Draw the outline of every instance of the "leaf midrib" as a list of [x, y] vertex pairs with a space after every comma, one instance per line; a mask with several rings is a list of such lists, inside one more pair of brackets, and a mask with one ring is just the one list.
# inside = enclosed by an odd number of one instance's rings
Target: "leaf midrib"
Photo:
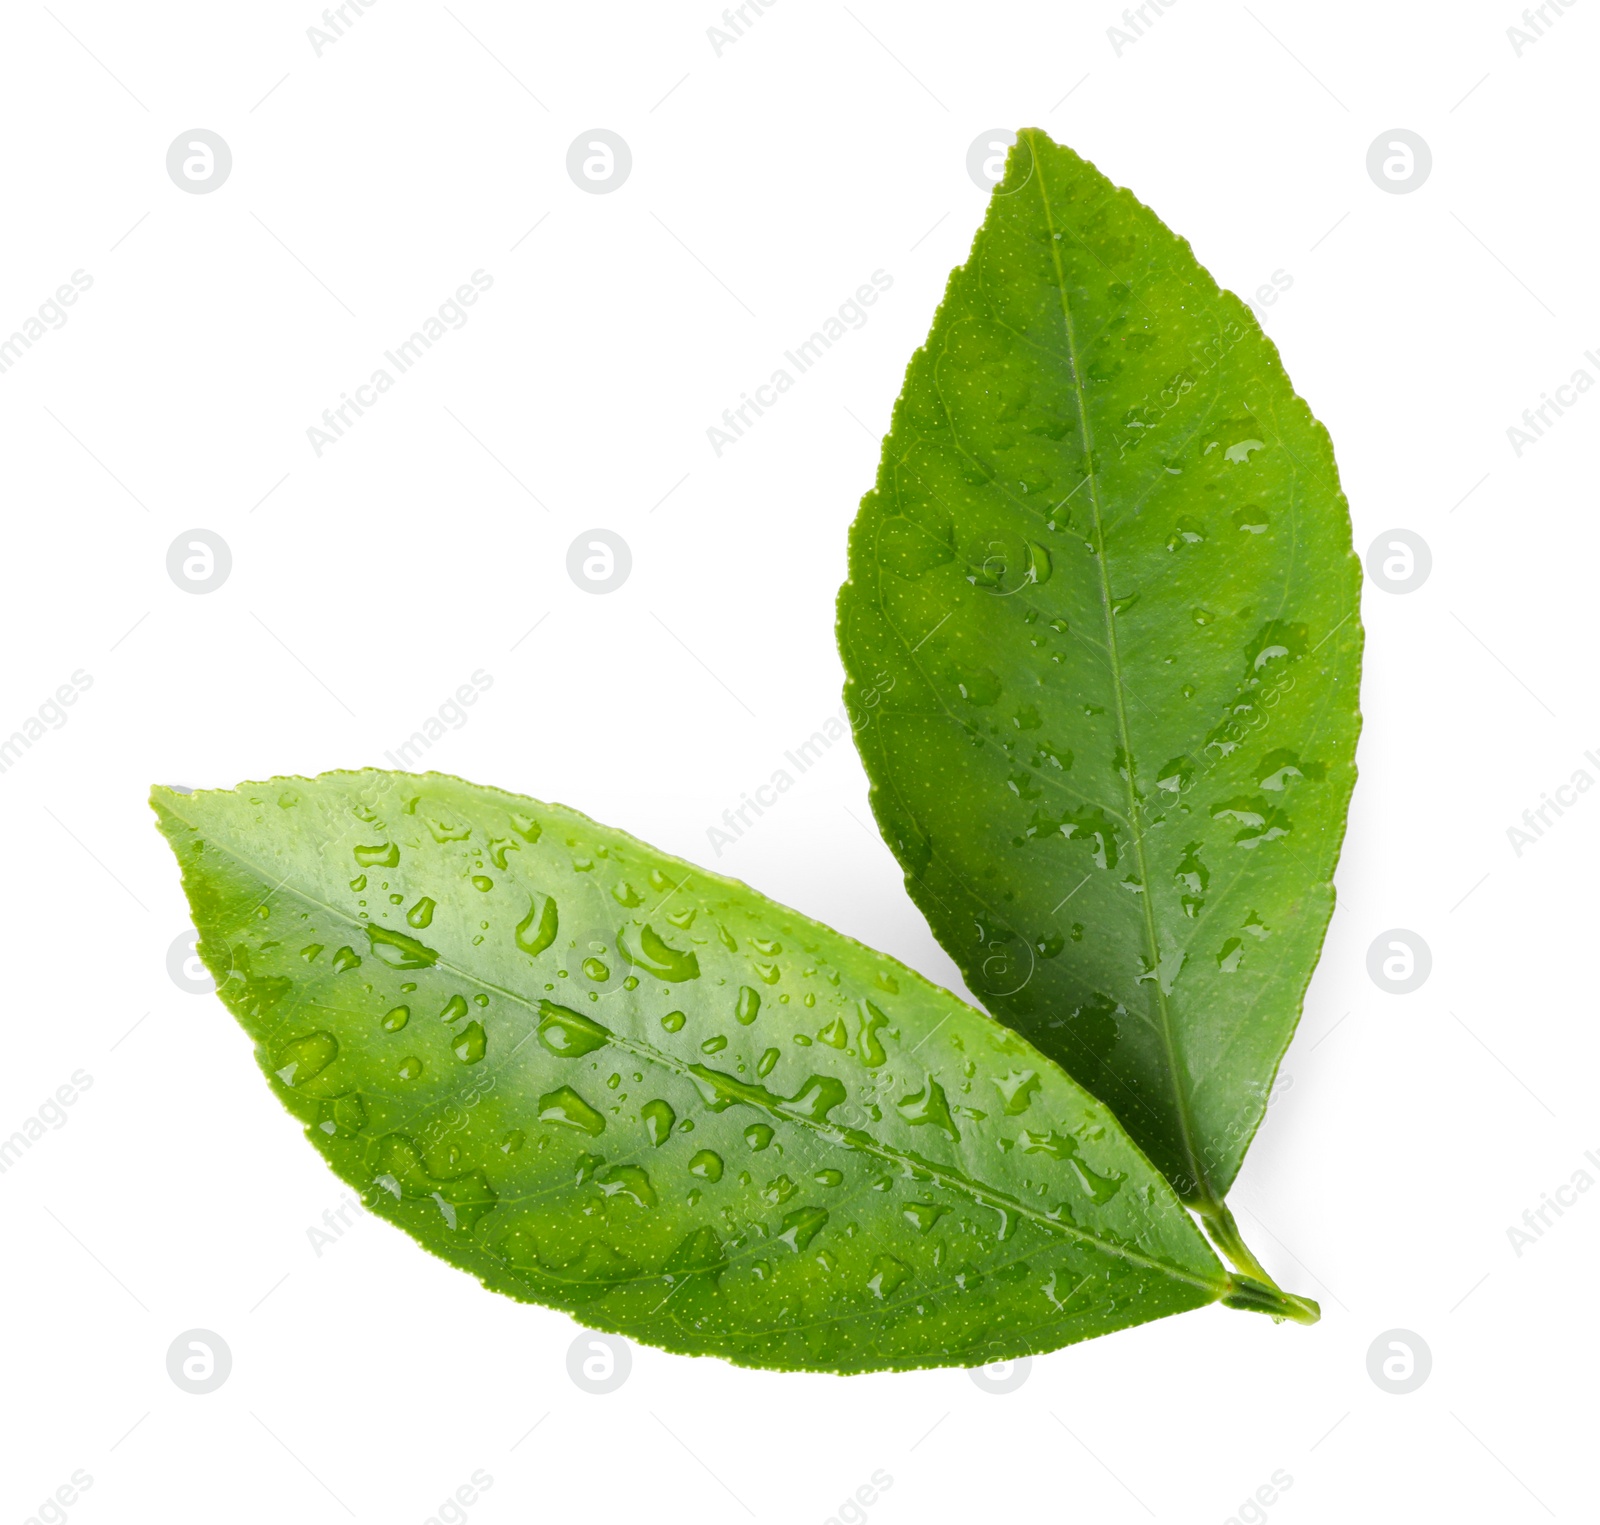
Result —
[[1182, 1082], [1169, 1002], [1160, 982], [1161, 959], [1142, 829], [1142, 817], [1134, 781], [1134, 757], [1124, 695], [1121, 657], [1110, 588], [1100, 481], [1094, 465], [1093, 440], [1056, 225], [1046, 185], [1042, 162], [1030, 139], [1029, 151], [1047, 228], [1070, 367], [1070, 385], [1077, 407], [1085, 470], [1090, 479], [1090, 500], [1094, 517], [1097, 567], [1106, 633], [1106, 654], [1110, 665], [1119, 743], [1128, 765], [1126, 782], [1133, 849], [1141, 885], [1147, 949], [1151, 967], [1157, 974], [1154, 993], [1184, 1155], [1201, 1201], [1209, 1202], [1214, 1195], [1194, 1147], [1188, 1095]]

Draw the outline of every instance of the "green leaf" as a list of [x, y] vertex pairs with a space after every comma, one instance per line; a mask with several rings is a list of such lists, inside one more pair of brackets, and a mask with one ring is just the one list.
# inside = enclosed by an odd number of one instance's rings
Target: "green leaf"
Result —
[[1015, 1034], [897, 963], [756, 894], [562, 808], [444, 777], [362, 771], [185, 794], [157, 788], [151, 800], [181, 867], [204, 959], [275, 1092], [334, 1170], [372, 1209], [497, 1292], [575, 1312], [585, 1323], [670, 1349], [760, 1366], [851, 1371], [978, 1363], [1045, 1350], [1218, 1300], [1306, 1318], [1257, 1283], [1227, 1275], [1170, 1189], [1103, 1107]]
[[854, 525], [838, 623], [850, 705], [880, 827], [904, 867], [910, 892], [980, 1000], [1108, 1104], [1184, 1199], [1230, 1230], [1222, 1202], [1260, 1120], [1325, 935], [1354, 769], [1360, 658], [1359, 569], [1330, 444], [1243, 302], [1218, 288], [1182, 239], [1073, 152], [1032, 129], [1020, 135], [967, 263], [953, 273], [927, 342], [912, 358], [877, 476]]

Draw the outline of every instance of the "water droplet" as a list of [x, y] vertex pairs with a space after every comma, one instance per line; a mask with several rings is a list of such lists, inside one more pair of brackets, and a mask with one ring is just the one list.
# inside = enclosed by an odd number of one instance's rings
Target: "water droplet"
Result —
[[699, 1178], [712, 1182], [720, 1180], [724, 1171], [724, 1163], [720, 1156], [709, 1150], [701, 1150], [694, 1155], [688, 1166], [689, 1173]]
[[884, 1299], [893, 1293], [910, 1276], [910, 1269], [903, 1263], [891, 1255], [881, 1254], [873, 1261], [867, 1286], [877, 1298]]
[[541, 828], [538, 822], [527, 816], [513, 812], [509, 817], [511, 828], [531, 844], [539, 840], [541, 833]]
[[517, 947], [526, 954], [536, 957], [552, 945], [558, 935], [558, 914], [556, 901], [551, 897], [533, 896], [526, 917], [515, 927], [514, 938]]
[[1243, 947], [1241, 938], [1234, 937], [1226, 940], [1215, 957], [1220, 973], [1229, 974], [1236, 972], [1242, 959]]
[[1028, 1110], [1034, 1095], [1039, 1089], [1041, 1082], [1037, 1072], [1030, 1070], [1012, 1070], [1004, 1078], [993, 1078], [993, 1083], [1000, 1093], [1005, 1114], [1009, 1116], [1019, 1115]]
[[539, 1097], [539, 1120], [574, 1128], [595, 1137], [604, 1131], [605, 1123], [603, 1116], [582, 1099], [572, 1088], [565, 1086]]
[[274, 1072], [286, 1086], [297, 1087], [304, 1085], [322, 1073], [338, 1057], [339, 1047], [336, 1037], [330, 1032], [318, 1031], [292, 1039], [278, 1050], [273, 1062]]
[[363, 874], [357, 876], [349, 881], [349, 888], [353, 891], [360, 892], [366, 889], [367, 885], [367, 876]]
[[423, 1062], [419, 1057], [409, 1056], [402, 1060], [396, 1071], [397, 1078], [403, 1081], [412, 1081], [420, 1078], [423, 1073]]
[[953, 1141], [959, 1141], [960, 1135], [951, 1117], [948, 1102], [942, 1086], [930, 1076], [922, 1088], [895, 1102], [896, 1110], [905, 1121], [912, 1126], [933, 1125]]
[[582, 971], [587, 978], [596, 983], [603, 983], [610, 978], [610, 972], [608, 966], [598, 958], [590, 957], [584, 960], [582, 964]]
[[727, 1038], [721, 1035], [716, 1035], [703, 1041], [700, 1046], [703, 1053], [712, 1054], [719, 1052], [726, 1047], [728, 1042]]
[[754, 966], [755, 971], [762, 982], [771, 985], [777, 983], [781, 977], [781, 969], [775, 964], [757, 962]]
[[1119, 1191], [1124, 1178], [1121, 1174], [1100, 1175], [1079, 1158], [1077, 1141], [1052, 1130], [1046, 1133], [1023, 1132], [1019, 1141], [1023, 1153], [1040, 1153], [1068, 1163], [1079, 1184], [1097, 1205], [1107, 1202]]
[[1271, 621], [1262, 626], [1246, 650], [1247, 678], [1258, 675], [1276, 662], [1295, 662], [1304, 655], [1308, 628], [1301, 622]]
[[356, 845], [353, 850], [355, 859], [361, 867], [396, 867], [399, 862], [399, 849], [395, 843], [383, 843], [370, 846]]
[[652, 1145], [658, 1148], [668, 1141], [676, 1118], [674, 1110], [665, 1100], [657, 1099], [645, 1104], [641, 1109], [641, 1117]]
[[402, 1030], [406, 1025], [410, 1017], [409, 1007], [402, 1005], [394, 1008], [387, 1013], [382, 1020], [382, 1025], [385, 1031], [393, 1033]]
[[743, 1137], [751, 1149], [758, 1152], [767, 1149], [774, 1138], [774, 1129], [767, 1124], [753, 1124], [745, 1128]]
[[453, 1022], [465, 1017], [470, 1013], [465, 998], [458, 993], [452, 995], [440, 1013], [440, 1020], [447, 1022]]
[[783, 1218], [780, 1232], [776, 1237], [777, 1241], [786, 1244], [797, 1253], [803, 1251], [826, 1224], [829, 1216], [826, 1210], [815, 1207], [805, 1207], [790, 1213]]
[[683, 1028], [686, 1022], [685, 1014], [681, 1011], [672, 1011], [661, 1018], [661, 1024], [664, 1029], [670, 1032], [678, 1032]]
[[656, 1193], [646, 1171], [641, 1167], [633, 1165], [616, 1165], [607, 1169], [597, 1177], [597, 1183], [606, 1197], [623, 1196], [630, 1198], [640, 1206], [648, 1208], [656, 1206], [658, 1201]]
[[300, 956], [308, 962], [313, 962], [324, 949], [324, 945], [317, 943], [313, 943], [300, 950]]
[[633, 954], [625, 942], [623, 934], [619, 933], [619, 951], [628, 963], [664, 981], [680, 982], [698, 978], [700, 973], [697, 955], [692, 951], [679, 951], [668, 944], [647, 924], [639, 931], [638, 938], [640, 951], [638, 955]]
[[457, 1059], [466, 1064], [475, 1064], [482, 1060], [485, 1054], [487, 1042], [485, 1030], [481, 1024], [475, 1021], [468, 1024], [453, 1040], [452, 1049]]
[[431, 897], [423, 896], [414, 904], [406, 914], [406, 922], [415, 929], [426, 929], [431, 923], [436, 906], [436, 902]]
[[1040, 729], [1044, 723], [1037, 707], [1031, 704], [1021, 706], [1014, 716], [1012, 722], [1014, 728], [1021, 731], [1030, 731]]
[[364, 930], [371, 944], [373, 954], [391, 968], [402, 970], [429, 968], [435, 964], [439, 956], [437, 952], [408, 935], [375, 925], [368, 925]]
[[337, 951], [332, 960], [332, 965], [335, 971], [341, 973], [360, 966], [362, 959], [348, 946], [342, 946]]
[[1259, 797], [1239, 798], [1214, 804], [1211, 808], [1211, 817], [1234, 820], [1241, 828], [1232, 839], [1236, 846], [1252, 848], [1285, 836], [1291, 828], [1291, 822], [1283, 811], [1270, 805]]
[[1166, 549], [1172, 553], [1183, 547], [1200, 544], [1207, 540], [1202, 527], [1192, 519], [1180, 518], [1166, 542]]
[[510, 851], [519, 849], [520, 844], [510, 838], [491, 838], [488, 844], [488, 853], [495, 867], [501, 871], [506, 871], [508, 866], [507, 856]]
[[1195, 767], [1193, 760], [1185, 755], [1173, 759], [1164, 764], [1158, 771], [1156, 782], [1157, 787], [1176, 796], [1191, 786], [1194, 777]]
[[768, 957], [776, 957], [784, 951], [781, 942], [770, 939], [755, 937], [750, 940], [753, 947], [762, 955]]
[[469, 825], [423, 812], [423, 819], [435, 841], [441, 843], [465, 840], [471, 836], [471, 829]]
[[814, 1173], [813, 1178], [817, 1183], [825, 1187], [832, 1188], [841, 1185], [844, 1178], [841, 1171], [831, 1168], [825, 1168]]
[[749, 1025], [755, 1021], [761, 1005], [761, 997], [752, 987], [741, 986], [738, 993], [735, 1014], [737, 1021], [743, 1025]]
[[521, 1150], [527, 1137], [521, 1129], [513, 1129], [506, 1133], [499, 1143], [499, 1147], [504, 1154], [513, 1154]]
[[1054, 828], [1069, 840], [1083, 840], [1089, 845], [1093, 862], [1101, 869], [1115, 869], [1119, 860], [1119, 842], [1116, 825], [1099, 807], [1086, 806], [1067, 813], [1058, 821], [1039, 811], [1025, 834], [1043, 836]]
[[758, 1076], [764, 1078], [770, 1074], [781, 1056], [780, 1050], [774, 1046], [764, 1051], [757, 1062], [756, 1069]]
[[869, 1000], [863, 998], [860, 1002], [861, 1017], [858, 1040], [858, 1047], [862, 1063], [868, 1068], [875, 1068], [885, 1063], [887, 1055], [876, 1035], [879, 1029], [887, 1025], [889, 1019]]
[[614, 899], [621, 905], [628, 908], [635, 908], [644, 903], [644, 897], [635, 890], [632, 885], [626, 882], [620, 882], [612, 887], [611, 893]]
[[540, 1021], [536, 1037], [549, 1052], [565, 1058], [578, 1058], [605, 1046], [611, 1039], [610, 1030], [585, 1015], [542, 998], [539, 1003]]
[[1304, 778], [1311, 781], [1319, 781], [1326, 776], [1326, 768], [1322, 764], [1302, 763], [1296, 753], [1285, 749], [1274, 749], [1263, 757], [1256, 770], [1258, 786], [1268, 790], [1281, 791], [1287, 789], [1291, 778]]
[[902, 1210], [903, 1217], [923, 1234], [927, 1234], [950, 1209], [942, 1205], [925, 1202], [911, 1202], [906, 1204]]
[[836, 1017], [833, 1022], [817, 1033], [817, 1040], [836, 1049], [844, 1049], [848, 1042], [848, 1031], [842, 1017]]

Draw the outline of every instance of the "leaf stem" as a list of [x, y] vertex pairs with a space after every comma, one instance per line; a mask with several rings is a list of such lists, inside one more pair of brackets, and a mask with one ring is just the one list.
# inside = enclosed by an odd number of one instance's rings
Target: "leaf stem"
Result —
[[1226, 1306], [1268, 1313], [1276, 1319], [1289, 1319], [1302, 1324], [1314, 1324], [1320, 1320], [1320, 1306], [1313, 1300], [1284, 1292], [1260, 1263], [1243, 1240], [1231, 1211], [1222, 1202], [1214, 1202], [1197, 1209], [1214, 1244], [1223, 1251], [1239, 1273], [1230, 1279], [1230, 1291], [1221, 1299]]
[[1237, 1270], [1275, 1291], [1279, 1290], [1276, 1282], [1261, 1264], [1243, 1240], [1231, 1211], [1221, 1202], [1208, 1202], [1196, 1206], [1211, 1240], [1228, 1258]]
[[1320, 1307], [1314, 1300], [1293, 1295], [1241, 1275], [1231, 1278], [1229, 1292], [1221, 1299], [1225, 1306], [1268, 1314], [1278, 1321], [1286, 1319], [1310, 1326], [1320, 1321]]

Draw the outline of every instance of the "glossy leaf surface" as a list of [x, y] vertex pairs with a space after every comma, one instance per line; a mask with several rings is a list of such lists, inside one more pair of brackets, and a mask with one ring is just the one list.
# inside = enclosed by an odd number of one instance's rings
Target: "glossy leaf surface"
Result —
[[880, 826], [904, 868], [910, 892], [979, 999], [1111, 1106], [1133, 1137], [1193, 1205], [1217, 1205], [1233, 1181], [1296, 1023], [1333, 906], [1332, 880], [1353, 782], [1360, 658], [1359, 570], [1330, 444], [1244, 303], [1217, 287], [1183, 240], [1069, 149], [1032, 130], [1021, 134], [966, 264], [954, 271], [926, 344], [912, 359], [877, 476], [854, 525], [838, 623], [849, 700]]
[[1014, 1033], [891, 960], [755, 893], [562, 808], [448, 778], [371, 771], [285, 779], [187, 795], [157, 788], [152, 804], [180, 863], [204, 958], [274, 1092], [366, 1205], [496, 1291], [572, 1311], [585, 1324], [671, 1349], [761, 1366], [852, 1371], [977, 1363], [1044, 1350], [1221, 1299], [1257, 1307], [1257, 1289], [1225, 1272], [1175, 1196], [1102, 1105]]

